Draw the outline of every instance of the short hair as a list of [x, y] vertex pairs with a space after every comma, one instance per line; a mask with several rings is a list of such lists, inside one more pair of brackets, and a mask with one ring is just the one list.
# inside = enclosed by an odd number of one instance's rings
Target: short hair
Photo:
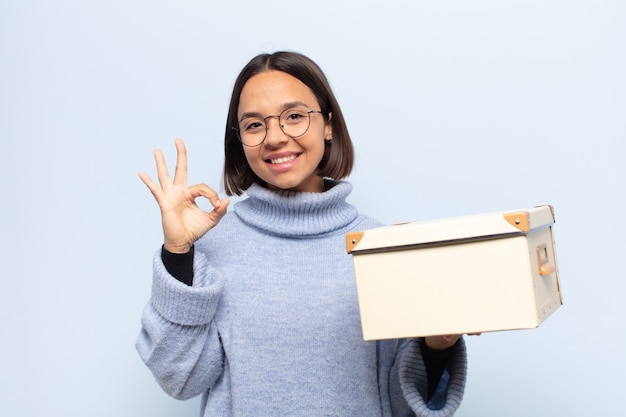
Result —
[[352, 170], [354, 162], [354, 150], [342, 112], [326, 77], [319, 66], [309, 58], [299, 53], [281, 51], [270, 54], [260, 54], [253, 58], [242, 70], [236, 80], [234, 85], [227, 117], [225, 133], [225, 156], [223, 176], [224, 189], [227, 195], [240, 195], [254, 183], [258, 183], [265, 186], [267, 184], [255, 174], [247, 162], [242, 145], [233, 126], [237, 126], [237, 116], [241, 93], [246, 82], [253, 76], [266, 71], [277, 70], [288, 74], [296, 78], [310, 88], [319, 103], [324, 119], [328, 122], [328, 116], [331, 112], [332, 144], [326, 144], [323, 157], [318, 167], [317, 176], [339, 180], [348, 176]]

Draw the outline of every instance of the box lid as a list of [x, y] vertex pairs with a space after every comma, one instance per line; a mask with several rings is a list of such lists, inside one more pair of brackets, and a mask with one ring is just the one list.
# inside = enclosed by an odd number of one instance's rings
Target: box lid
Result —
[[346, 235], [346, 246], [348, 254], [366, 251], [394, 250], [419, 246], [431, 246], [460, 243], [471, 241], [494, 239], [526, 234], [541, 228], [548, 227], [554, 223], [554, 215], [552, 206], [544, 205], [525, 209], [510, 211], [467, 216], [428, 221], [414, 222], [382, 227], [365, 231], [351, 232]]

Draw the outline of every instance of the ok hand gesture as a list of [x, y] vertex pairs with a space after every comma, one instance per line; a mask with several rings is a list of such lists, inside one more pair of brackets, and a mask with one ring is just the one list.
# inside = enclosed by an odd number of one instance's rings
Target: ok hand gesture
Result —
[[[177, 139], [175, 143], [177, 152], [177, 162], [173, 182], [170, 178], [163, 153], [159, 149], [154, 152], [160, 186], [145, 172], [140, 172], [139, 176], [149, 189], [159, 205], [162, 217], [162, 224], [164, 236], [164, 248], [168, 251], [174, 253], [187, 253], [198, 239], [215, 226], [226, 213], [229, 199], [220, 199], [216, 191], [204, 184], [200, 184], [188, 187], [187, 182], [187, 157], [186, 148], [182, 140]], [[204, 211], [198, 207], [194, 200], [199, 197], [208, 198], [214, 209], [210, 212]]]

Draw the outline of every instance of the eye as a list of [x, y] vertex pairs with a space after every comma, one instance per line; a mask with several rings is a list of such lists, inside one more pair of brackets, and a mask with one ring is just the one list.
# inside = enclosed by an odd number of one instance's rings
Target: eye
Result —
[[260, 130], [262, 130], [264, 127], [263, 121], [259, 119], [244, 119], [244, 120], [240, 122], [240, 127], [241, 125], [242, 130], [252, 132]]
[[289, 124], [296, 124], [300, 122], [307, 117], [308, 117], [308, 113], [304, 111], [300, 110], [288, 110], [284, 116], [284, 118], [285, 122]]

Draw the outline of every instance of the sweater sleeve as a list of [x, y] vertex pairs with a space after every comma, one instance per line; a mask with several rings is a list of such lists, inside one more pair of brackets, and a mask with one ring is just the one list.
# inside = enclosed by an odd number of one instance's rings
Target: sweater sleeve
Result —
[[407, 417], [451, 417], [459, 407], [463, 397], [465, 387], [467, 359], [465, 342], [461, 338], [457, 343], [448, 353], [449, 357], [443, 373], [431, 398], [429, 400], [429, 378], [424, 356], [424, 339], [406, 339], [398, 342], [392, 364], [389, 369], [388, 379], [386, 385], [389, 404], [387, 408], [387, 415]]
[[223, 371], [223, 353], [219, 334], [213, 321], [222, 291], [222, 282], [219, 276], [212, 270], [203, 254], [196, 254], [193, 259], [193, 269], [197, 278], [194, 286], [190, 286], [174, 278], [164, 266], [160, 250], [153, 256], [154, 274], [151, 297], [143, 312], [141, 323], [142, 327], [136, 343], [136, 350], [165, 392], [178, 399], [187, 399], [205, 392], [211, 388]]

